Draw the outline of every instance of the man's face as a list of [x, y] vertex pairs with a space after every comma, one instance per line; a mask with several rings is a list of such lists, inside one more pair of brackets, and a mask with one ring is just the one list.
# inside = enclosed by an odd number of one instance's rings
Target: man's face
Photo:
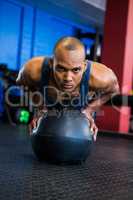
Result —
[[61, 50], [60, 48], [54, 57], [53, 67], [54, 77], [57, 85], [59, 89], [65, 92], [70, 92], [74, 91], [76, 87], [78, 87], [81, 81], [83, 73], [84, 73], [86, 66], [85, 62], [84, 53], [83, 49], [79, 48], [75, 50], [67, 50], [63, 48]]

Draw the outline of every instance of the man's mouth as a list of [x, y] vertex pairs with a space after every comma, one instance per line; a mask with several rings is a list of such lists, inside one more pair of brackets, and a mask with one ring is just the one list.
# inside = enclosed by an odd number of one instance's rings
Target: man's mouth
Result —
[[73, 88], [73, 85], [71, 84], [63, 84], [63, 88], [65, 89], [69, 89]]

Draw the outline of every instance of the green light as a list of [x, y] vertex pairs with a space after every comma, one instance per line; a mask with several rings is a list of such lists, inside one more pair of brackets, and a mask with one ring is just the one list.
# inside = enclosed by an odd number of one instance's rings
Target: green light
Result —
[[22, 123], [28, 123], [30, 115], [28, 111], [24, 110], [21, 110], [20, 113], [19, 117], [19, 121]]

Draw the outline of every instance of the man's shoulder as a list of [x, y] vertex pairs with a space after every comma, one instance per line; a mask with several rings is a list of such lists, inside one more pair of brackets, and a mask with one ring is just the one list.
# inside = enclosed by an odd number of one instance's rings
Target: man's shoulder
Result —
[[38, 57], [33, 57], [26, 62], [26, 64], [30, 65], [31, 64], [40, 64], [44, 61], [46, 57], [44, 56], [36, 56]]
[[[33, 65], [37, 67], [41, 68], [46, 65], [49, 66], [51, 66], [53, 62], [53, 61], [52, 57], [44, 56], [40, 56], [38, 57], [34, 57], [30, 59], [27, 63], [28, 65], [32, 65], [33, 67]], [[45, 62], [46, 60], [46, 64]]]
[[28, 60], [22, 67], [19, 72], [18, 77], [16, 81], [19, 84], [23, 84], [24, 80], [23, 82], [24, 79], [27, 85], [32, 85], [32, 84], [40, 81], [42, 73], [43, 62], [44, 62], [46, 57], [44, 56], [36, 56], [38, 57], [34, 57]]
[[24, 73], [30, 78], [33, 80], [37, 81], [39, 80], [41, 76], [42, 66], [45, 59], [45, 57], [43, 56], [36, 56], [38, 57], [34, 57], [30, 59], [24, 64], [23, 69]]
[[111, 68], [108, 67], [104, 64], [99, 62], [91, 61], [91, 73], [95, 75], [96, 74], [104, 75], [104, 74], [108, 75], [106, 74], [112, 71]]
[[113, 72], [110, 68], [105, 65], [101, 63], [95, 62], [92, 61], [91, 67], [91, 71], [90, 76], [89, 84], [93, 86], [94, 85], [107, 85], [105, 84], [109, 82], [108, 81], [112, 75], [113, 73]]

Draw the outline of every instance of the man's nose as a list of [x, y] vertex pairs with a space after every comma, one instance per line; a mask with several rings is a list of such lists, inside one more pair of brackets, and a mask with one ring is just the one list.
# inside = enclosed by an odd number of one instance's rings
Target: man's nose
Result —
[[72, 82], [72, 74], [69, 70], [68, 72], [65, 72], [64, 77], [64, 81], [68, 82]]

